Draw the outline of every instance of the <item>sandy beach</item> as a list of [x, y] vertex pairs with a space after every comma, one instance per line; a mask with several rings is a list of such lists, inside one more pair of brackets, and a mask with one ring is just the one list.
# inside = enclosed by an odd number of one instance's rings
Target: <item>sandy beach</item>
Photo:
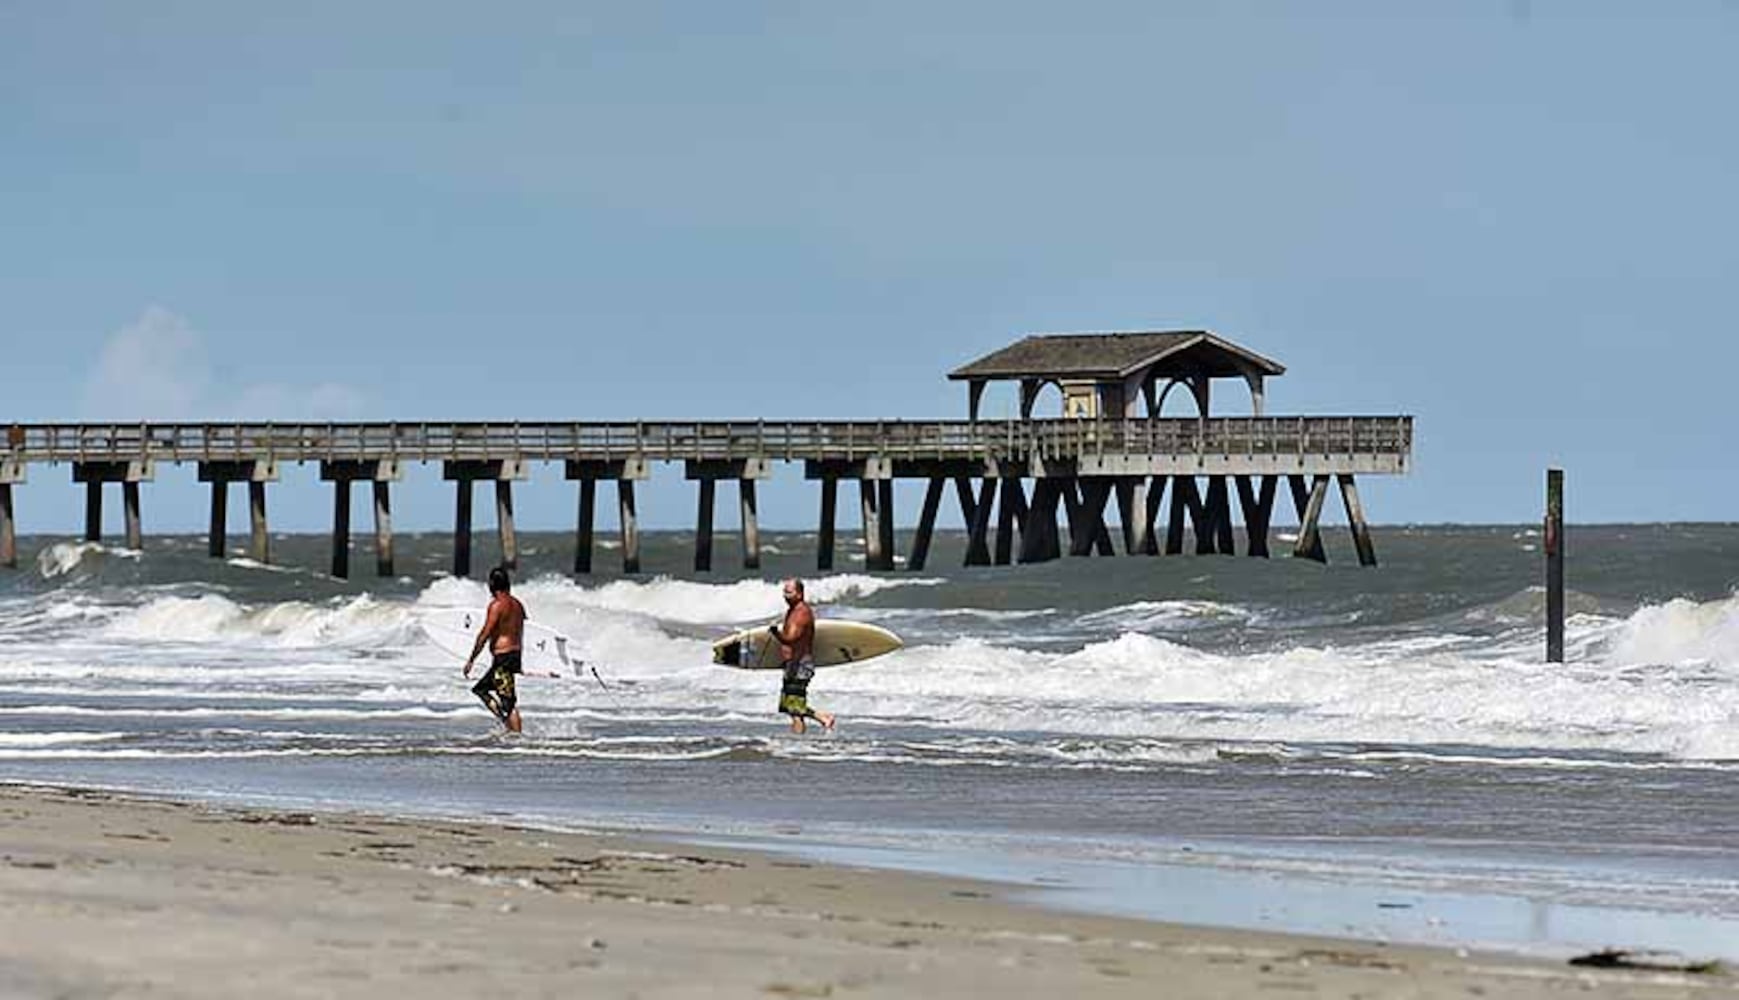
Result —
[[1544, 996], [1682, 997], [1735, 994], [1731, 975], [1589, 970], [1499, 956], [1207, 929], [1058, 913], [1010, 899], [1006, 886], [900, 873], [822, 865], [771, 855], [497, 825], [222, 807], [85, 790], [9, 785], [0, 791], [0, 996], [373, 996], [413, 990], [420, 999], [487, 995], [653, 997], [1048, 997], [1256, 996], [1395, 997]]

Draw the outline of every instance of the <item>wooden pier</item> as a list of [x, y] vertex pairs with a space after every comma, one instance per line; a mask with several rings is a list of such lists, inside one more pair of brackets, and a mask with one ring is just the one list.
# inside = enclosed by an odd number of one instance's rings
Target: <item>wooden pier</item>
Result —
[[[1361, 564], [1375, 566], [1376, 558], [1355, 482], [1358, 476], [1405, 474], [1412, 460], [1413, 420], [1406, 416], [1263, 416], [1264, 381], [1284, 368], [1203, 331], [1028, 338], [950, 375], [968, 383], [970, 419], [962, 421], [550, 422], [13, 424], [0, 451], [0, 565], [16, 566], [15, 490], [33, 465], [69, 465], [74, 482], [86, 484], [85, 538], [99, 540], [104, 486], [121, 485], [128, 547], [142, 543], [141, 484], [151, 482], [158, 464], [196, 464], [198, 480], [211, 484], [210, 555], [224, 555], [229, 485], [247, 483], [253, 559], [270, 561], [266, 493], [285, 467], [315, 463], [334, 491], [331, 573], [349, 576], [351, 485], [367, 481], [373, 492], [378, 575], [393, 574], [391, 487], [408, 463], [437, 463], [455, 487], [453, 573], [470, 574], [474, 486], [492, 483], [504, 562], [517, 562], [513, 490], [535, 464], [560, 464], [577, 489], [575, 574], [592, 570], [598, 483], [613, 484], [624, 573], [642, 571], [635, 489], [658, 465], [680, 464], [697, 491], [695, 572], [713, 567], [713, 517], [719, 482], [736, 483], [744, 567], [759, 568], [758, 484], [788, 466], [820, 486], [816, 568], [833, 568], [840, 483], [856, 480], [867, 570], [895, 569], [895, 481], [920, 480], [927, 484], [905, 567], [923, 570], [941, 507], [951, 491], [967, 530], [966, 565], [1002, 565], [1114, 554], [1113, 503], [1123, 553], [1133, 556], [1236, 553], [1234, 496], [1243, 516], [1245, 555], [1267, 558], [1274, 507], [1282, 479], [1301, 528], [1292, 555], [1326, 562], [1319, 524], [1331, 488], [1338, 488]], [[1250, 386], [1255, 417], [1208, 417], [1210, 379], [1240, 377]], [[1022, 420], [975, 419], [988, 382], [1018, 380]], [[1200, 411], [1197, 417], [1163, 418], [1158, 413], [1174, 385], [1184, 385]], [[1069, 417], [1032, 419], [1032, 406], [1047, 385], [1057, 386]]]
[[1070, 556], [1110, 555], [1109, 507], [1115, 502], [1123, 552], [1133, 555], [1181, 554], [1190, 528], [1196, 553], [1233, 553], [1233, 494], [1243, 509], [1247, 555], [1266, 556], [1277, 485], [1284, 479], [1302, 528], [1294, 554], [1322, 560], [1318, 523], [1331, 485], [1338, 485], [1362, 562], [1375, 563], [1354, 477], [1405, 473], [1411, 460], [1412, 418], [1367, 416], [1106, 420], [803, 422], [16, 425], [0, 461], [0, 563], [16, 564], [14, 491], [31, 465], [70, 465], [74, 482], [86, 484], [85, 538], [99, 540], [104, 485], [122, 485], [128, 546], [142, 541], [140, 484], [152, 481], [158, 464], [196, 464], [199, 481], [211, 484], [210, 553], [223, 555], [229, 485], [247, 483], [253, 559], [270, 561], [266, 495], [285, 467], [315, 463], [334, 490], [333, 575], [348, 576], [350, 486], [365, 480], [373, 489], [379, 574], [393, 573], [390, 490], [407, 463], [440, 463], [444, 478], [455, 483], [454, 573], [469, 574], [473, 488], [478, 481], [493, 483], [503, 553], [510, 564], [516, 556], [512, 487], [537, 463], [559, 463], [578, 488], [575, 573], [591, 571], [598, 483], [614, 484], [624, 572], [641, 570], [634, 490], [656, 465], [680, 463], [697, 488], [695, 571], [712, 568], [713, 514], [718, 482], [735, 481], [742, 517], [744, 566], [758, 567], [757, 483], [790, 466], [820, 485], [817, 568], [833, 566], [839, 484], [857, 480], [868, 569], [894, 569], [894, 480], [923, 480], [927, 489], [905, 565], [923, 569], [937, 518], [950, 486], [968, 530], [967, 565], [1043, 562], [1064, 555], [1059, 518], [1067, 525]]

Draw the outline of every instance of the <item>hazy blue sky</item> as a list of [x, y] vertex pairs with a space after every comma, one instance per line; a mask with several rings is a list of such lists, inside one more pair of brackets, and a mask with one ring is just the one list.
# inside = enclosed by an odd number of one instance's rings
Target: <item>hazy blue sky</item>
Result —
[[[399, 418], [925, 417], [962, 414], [963, 394], [942, 373], [1027, 331], [1211, 327], [1291, 366], [1270, 388], [1270, 412], [1411, 413], [1418, 418], [1417, 473], [1365, 488], [1377, 521], [1534, 520], [1546, 463], [1568, 466], [1574, 520], [1734, 519], [1739, 513], [1739, 464], [1729, 443], [1739, 231], [1739, 5], [1711, 0], [1669, 2], [957, 3], [30, 3], [0, 0], [0, 421], [96, 418]], [[18, 497], [23, 531], [71, 530], [79, 521], [66, 470], [38, 467]], [[146, 496], [148, 528], [198, 528], [205, 515], [190, 469], [163, 469]], [[554, 528], [571, 521], [572, 489], [553, 471], [521, 491], [521, 521]], [[319, 527], [329, 505], [304, 468], [274, 496], [280, 526]], [[793, 473], [773, 483], [763, 509], [771, 523], [809, 524], [814, 500]], [[425, 473], [400, 501], [401, 524], [445, 524], [452, 501]], [[692, 494], [673, 485], [652, 489], [643, 507], [652, 523], [688, 524]]]

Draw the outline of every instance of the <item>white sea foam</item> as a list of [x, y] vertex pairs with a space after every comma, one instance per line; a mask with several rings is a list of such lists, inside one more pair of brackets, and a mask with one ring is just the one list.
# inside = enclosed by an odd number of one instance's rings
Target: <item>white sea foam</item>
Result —
[[1605, 661], [1618, 665], [1704, 663], [1721, 670], [1739, 672], [1739, 595], [1722, 600], [1702, 603], [1680, 599], [1642, 608], [1622, 624], [1611, 637], [1605, 651]]
[[[1194, 622], [1236, 624], [1252, 617], [1245, 607], [1203, 601], [1138, 601], [1079, 616], [1077, 625], [1109, 636], [1071, 651], [1037, 648], [987, 613], [983, 626], [961, 609], [901, 611], [948, 622], [959, 639], [913, 646], [874, 663], [822, 671], [811, 693], [815, 701], [852, 719], [896, 720], [915, 727], [958, 726], [1066, 747], [1071, 736], [1147, 741], [1079, 760], [1107, 764], [1187, 757], [1207, 745], [1348, 743], [1652, 754], [1678, 760], [1739, 761], [1739, 597], [1700, 604], [1680, 600], [1647, 607], [1624, 619], [1578, 614], [1570, 623], [1571, 664], [1539, 664], [1539, 631], [1523, 622], [1497, 636], [1435, 632], [1349, 644], [1213, 652], [1175, 639]], [[151, 693], [177, 699], [155, 711], [361, 722], [399, 718], [448, 719], [476, 711], [452, 662], [422, 644], [415, 622], [420, 608], [481, 605], [487, 596], [478, 582], [445, 578], [432, 583], [412, 602], [367, 597], [250, 606], [220, 595], [154, 597], [69, 640], [0, 654], [0, 678], [14, 697], [32, 691], [95, 698]], [[602, 691], [586, 677], [526, 682], [525, 702], [580, 733], [592, 711], [646, 719], [690, 718], [730, 724], [767, 718], [776, 694], [777, 676], [711, 667], [705, 625], [751, 621], [777, 613], [777, 585], [755, 581], [718, 585], [665, 580], [587, 587], [548, 577], [518, 586], [535, 618], [571, 634], [577, 654], [598, 667], [612, 690]], [[815, 580], [816, 596], [837, 601], [909, 582], [842, 574]], [[278, 705], [231, 710], [225, 701], [267, 697]], [[0, 715], [58, 714], [12, 705]], [[10, 617], [46, 628], [34, 610]]]

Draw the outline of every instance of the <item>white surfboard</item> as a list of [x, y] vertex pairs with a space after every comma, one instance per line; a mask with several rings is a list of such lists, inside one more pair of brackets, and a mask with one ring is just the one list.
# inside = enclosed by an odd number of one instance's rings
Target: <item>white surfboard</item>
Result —
[[[469, 656], [485, 617], [486, 610], [456, 607], [426, 610], [419, 615], [419, 624], [433, 645], [463, 661]], [[579, 676], [578, 664], [568, 653], [569, 636], [531, 621], [525, 623], [522, 659], [524, 670], [529, 673], [553, 673]], [[488, 667], [490, 654], [487, 649], [477, 657], [479, 666]]]
[[[817, 619], [814, 649], [815, 667], [829, 667], [861, 662], [902, 648], [904, 642], [892, 632], [872, 624], [832, 619]], [[778, 648], [765, 626], [741, 630], [713, 643], [713, 662], [718, 665], [751, 670], [760, 669], [771, 670], [780, 668]]]

